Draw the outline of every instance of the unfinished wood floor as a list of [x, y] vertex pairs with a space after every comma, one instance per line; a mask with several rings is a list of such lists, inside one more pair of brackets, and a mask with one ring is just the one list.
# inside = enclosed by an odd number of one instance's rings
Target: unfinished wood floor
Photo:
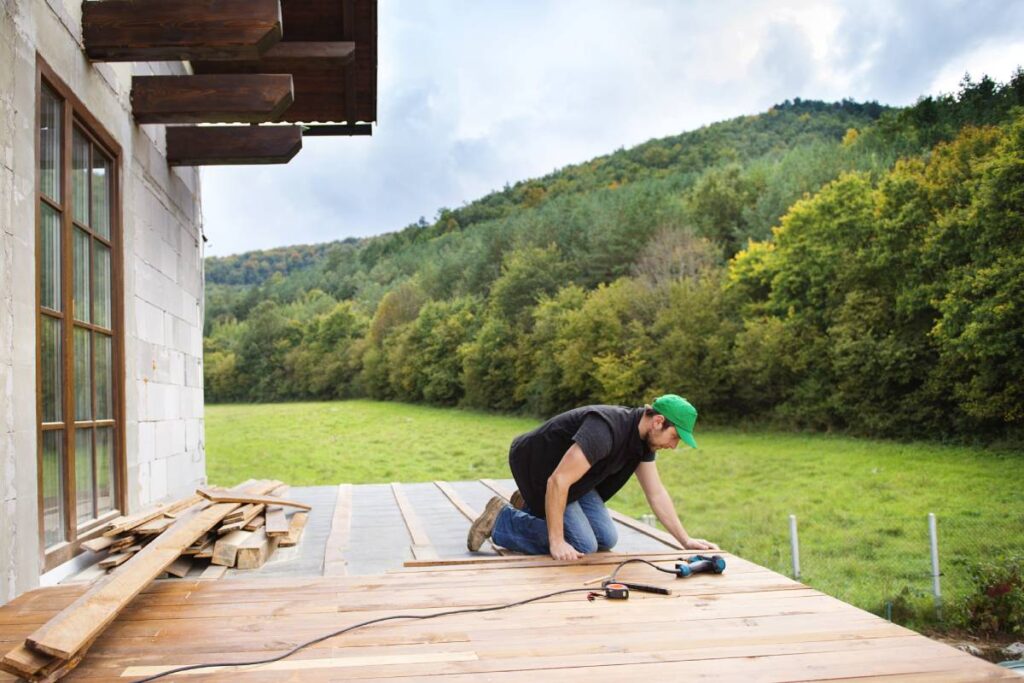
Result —
[[[404, 562], [415, 559], [458, 558], [499, 555], [497, 550], [487, 542], [478, 553], [470, 553], [464, 545], [470, 524], [493, 495], [509, 496], [515, 487], [514, 481], [504, 480], [298, 487], [289, 489], [289, 498], [312, 506], [299, 545], [289, 548], [278, 548], [264, 566], [253, 570], [226, 569], [210, 576], [229, 579], [263, 576], [312, 576], [380, 573], [403, 566]], [[620, 541], [615, 550], [622, 552], [660, 552], [679, 547], [670, 536], [613, 511], [618, 522]], [[67, 578], [66, 583], [94, 581], [105, 573], [94, 565]], [[187, 573], [186, 579], [201, 578], [205, 565], [198, 564]]]
[[[176, 676], [171, 679], [242, 681], [331, 681], [370, 679], [381, 681], [621, 681], [646, 680], [805, 681], [809, 680], [942, 681], [1019, 680], [1016, 675], [890, 623], [738, 557], [727, 555], [727, 573], [678, 579], [643, 566], [627, 565], [619, 578], [672, 588], [672, 596], [633, 593], [628, 601], [588, 600], [582, 592], [501, 611], [455, 615], [431, 620], [385, 622], [330, 639], [263, 669], [231, 668]], [[132, 680], [176, 666], [205, 662], [235, 662], [281, 654], [302, 641], [366, 620], [397, 614], [420, 615], [442, 610], [497, 605], [573, 586], [606, 574], [624, 556], [599, 553], [574, 564], [512, 556], [456, 560], [435, 566], [438, 561], [418, 560], [415, 565], [381, 575], [158, 582], [145, 589], [108, 628], [68, 680]], [[77, 585], [34, 590], [0, 609], [0, 646], [8, 648], [73, 600], [86, 587]], [[675, 555], [645, 554], [670, 566]]]

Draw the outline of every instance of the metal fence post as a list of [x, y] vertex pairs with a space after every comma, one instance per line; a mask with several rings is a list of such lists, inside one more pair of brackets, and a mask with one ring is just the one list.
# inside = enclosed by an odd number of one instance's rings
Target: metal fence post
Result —
[[801, 575], [800, 571], [799, 552], [799, 548], [797, 528], [797, 521], [796, 516], [791, 514], [789, 517], [789, 521], [791, 540], [792, 559], [793, 569], [793, 574], [795, 579], [799, 580]]
[[933, 590], [937, 617], [941, 619], [941, 607], [942, 609], [940, 578], [940, 573], [937, 530], [936, 517], [934, 513], [928, 513], [928, 521], [931, 551], [932, 578]]

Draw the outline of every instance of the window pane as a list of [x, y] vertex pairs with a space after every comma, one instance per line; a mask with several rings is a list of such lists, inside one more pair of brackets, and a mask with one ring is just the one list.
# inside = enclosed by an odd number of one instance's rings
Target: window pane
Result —
[[40, 202], [40, 238], [42, 252], [40, 263], [40, 301], [41, 305], [57, 311], [61, 311], [61, 224], [60, 215], [44, 202]]
[[95, 419], [112, 419], [112, 388], [113, 384], [112, 373], [113, 368], [112, 359], [111, 338], [101, 333], [93, 333], [95, 361], [96, 409]]
[[74, 371], [75, 393], [75, 420], [92, 420], [92, 389], [90, 373], [91, 361], [91, 351], [90, 342], [91, 334], [87, 329], [75, 328], [74, 333]]
[[93, 288], [92, 293], [94, 310], [93, 311], [93, 323], [107, 328], [111, 328], [111, 272], [110, 249], [98, 241], [93, 241]]
[[90, 308], [90, 258], [90, 239], [89, 234], [75, 227], [73, 241], [73, 275], [74, 315], [75, 319], [87, 322], [91, 321]]
[[114, 433], [113, 428], [96, 428], [96, 465], [98, 514], [101, 515], [114, 509], [114, 474], [113, 469]]
[[92, 441], [93, 429], [75, 429], [75, 465], [77, 524], [79, 525], [94, 518], [93, 509], [93, 456]]
[[89, 140], [76, 128], [73, 133], [72, 166], [72, 214], [74, 219], [84, 225], [89, 225], [89, 196], [88, 192], [89, 174]]
[[63, 363], [62, 344], [62, 321], [43, 315], [41, 319], [42, 352], [41, 357], [42, 386], [43, 398], [43, 422], [62, 422], [62, 367]]
[[40, 156], [39, 160], [40, 168], [40, 185], [41, 191], [51, 198], [60, 203], [60, 187], [61, 177], [60, 170], [62, 123], [62, 113], [63, 103], [54, 96], [47, 88], [43, 87], [41, 95], [40, 128]]
[[109, 240], [109, 231], [110, 217], [109, 190], [110, 162], [105, 158], [94, 147], [93, 154], [92, 179], [92, 203], [91, 226], [95, 233]]
[[65, 540], [64, 527], [63, 451], [63, 431], [44, 431], [43, 439], [42, 477], [43, 481], [42, 502], [43, 511], [44, 543], [48, 547]]

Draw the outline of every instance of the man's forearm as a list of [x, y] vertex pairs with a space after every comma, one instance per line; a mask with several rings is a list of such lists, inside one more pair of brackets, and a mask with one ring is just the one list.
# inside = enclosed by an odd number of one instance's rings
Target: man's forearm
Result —
[[649, 503], [655, 515], [668, 532], [672, 534], [679, 542], [684, 544], [690, 539], [689, 535], [683, 526], [679, 518], [672, 500], [666, 491], [665, 493], [650, 498]]
[[568, 488], [561, 485], [558, 480], [553, 477], [548, 480], [545, 495], [545, 512], [549, 541], [551, 545], [564, 540], [564, 531], [563, 522], [567, 498]]

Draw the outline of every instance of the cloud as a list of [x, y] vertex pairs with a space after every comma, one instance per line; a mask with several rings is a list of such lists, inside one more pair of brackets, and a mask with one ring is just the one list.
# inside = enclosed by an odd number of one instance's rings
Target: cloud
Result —
[[397, 230], [423, 216], [431, 220], [439, 208], [459, 206], [504, 185], [627, 146], [766, 108], [793, 97], [833, 100], [849, 97], [905, 106], [922, 94], [953, 90], [966, 70], [976, 77], [986, 72], [1005, 81], [1014, 65], [1024, 63], [1024, 4], [992, 0], [928, 2], [918, 1], [685, 3], [672, 0], [566, 0], [503, 2], [379, 0], [379, 122], [371, 138], [307, 138], [299, 155], [286, 166], [204, 168], [203, 193], [207, 253], [217, 255], [295, 243], [310, 243]]

